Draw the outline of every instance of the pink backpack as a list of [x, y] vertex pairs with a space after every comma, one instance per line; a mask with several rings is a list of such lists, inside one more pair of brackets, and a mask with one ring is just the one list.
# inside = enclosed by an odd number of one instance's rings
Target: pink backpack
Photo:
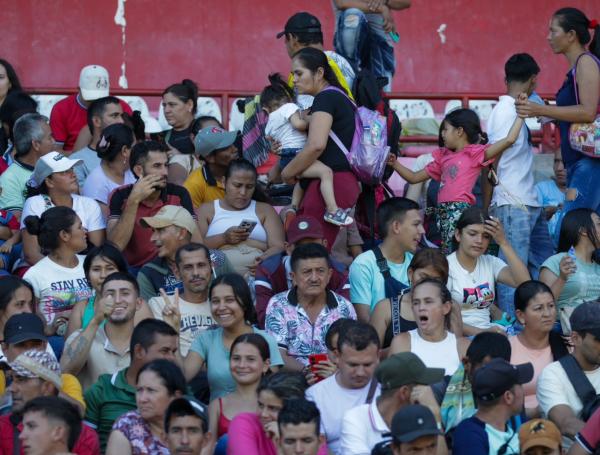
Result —
[[390, 148], [387, 144], [387, 119], [378, 112], [362, 106], [358, 107], [342, 90], [336, 87], [330, 86], [325, 90], [334, 90], [343, 94], [352, 104], [355, 111], [355, 130], [350, 150], [348, 150], [338, 136], [330, 129], [329, 136], [344, 153], [350, 164], [352, 170], [360, 181], [369, 185], [381, 184]]

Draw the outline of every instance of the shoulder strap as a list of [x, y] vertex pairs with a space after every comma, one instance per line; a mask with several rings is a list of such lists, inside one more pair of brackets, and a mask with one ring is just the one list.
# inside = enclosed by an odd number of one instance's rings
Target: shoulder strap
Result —
[[590, 52], [583, 52], [577, 59], [574, 65], [572, 70], [574, 89], [575, 93], [576, 103], [579, 104], [578, 89], [578, 87], [576, 77], [577, 67], [580, 59], [585, 55], [592, 57], [592, 59], [598, 64], [599, 70], [600, 68], [600, 59], [598, 59], [595, 55]]
[[371, 404], [372, 401], [374, 397], [378, 383], [377, 379], [374, 376], [371, 381], [366, 399], [365, 404]]
[[559, 359], [560, 364], [564, 369], [568, 377], [580, 400], [584, 405], [593, 400], [596, 396], [596, 391], [586, 376], [575, 358], [570, 354]]
[[387, 261], [383, 255], [379, 247], [378, 246], [374, 246], [373, 250], [372, 250], [376, 258], [376, 263], [380, 272], [384, 277], [385, 280], [392, 279], [391, 275]]

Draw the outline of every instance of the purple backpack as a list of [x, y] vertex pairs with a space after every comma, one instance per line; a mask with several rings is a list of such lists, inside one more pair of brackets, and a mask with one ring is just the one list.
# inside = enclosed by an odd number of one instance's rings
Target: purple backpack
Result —
[[345, 95], [352, 103], [355, 113], [355, 130], [350, 150], [348, 150], [338, 136], [330, 129], [329, 136], [344, 153], [350, 164], [352, 170], [360, 181], [369, 185], [381, 184], [390, 148], [387, 144], [387, 121], [380, 113], [362, 106], [358, 107], [343, 91], [336, 87], [330, 86], [325, 90], [335, 90]]

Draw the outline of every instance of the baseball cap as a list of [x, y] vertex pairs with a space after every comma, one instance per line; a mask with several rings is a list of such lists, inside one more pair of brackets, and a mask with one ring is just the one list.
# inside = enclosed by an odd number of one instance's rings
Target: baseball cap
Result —
[[430, 409], [420, 404], [413, 404], [402, 407], [393, 417], [391, 425], [391, 434], [394, 439], [399, 442], [404, 443], [410, 442], [423, 436], [436, 435], [441, 434], [434, 416]]
[[600, 339], [600, 303], [596, 302], [584, 302], [575, 308], [570, 317], [571, 330], [578, 332], [590, 332], [595, 338]]
[[59, 390], [62, 386], [60, 365], [54, 355], [44, 351], [32, 349], [24, 352], [18, 356], [14, 361], [9, 363], [10, 367], [16, 375], [29, 378], [41, 378], [54, 384]]
[[197, 228], [196, 223], [187, 209], [179, 206], [169, 205], [164, 205], [153, 217], [145, 217], [141, 218], [140, 223], [143, 227], [149, 227], [158, 229], [173, 225], [186, 229], [190, 234], [194, 234]]
[[47, 338], [44, 334], [44, 323], [39, 316], [31, 313], [22, 313], [11, 316], [5, 323], [3, 337], [3, 341], [8, 344], [16, 344], [25, 341], [34, 340], [47, 341]]
[[81, 91], [82, 98], [87, 101], [91, 101], [108, 96], [109, 94], [109, 76], [108, 72], [104, 67], [97, 65], [90, 65], [85, 67], [81, 70], [79, 82], [79, 87]]
[[169, 405], [165, 413], [165, 431], [168, 432], [168, 426], [171, 418], [174, 413], [178, 414], [183, 412], [187, 414], [191, 413], [199, 417], [204, 422], [205, 426], [208, 424], [208, 415], [205, 405], [194, 399], [185, 397], [181, 397], [173, 400]]
[[33, 187], [39, 187], [47, 177], [54, 173], [67, 171], [76, 165], [80, 165], [83, 161], [80, 159], [73, 160], [58, 152], [53, 151], [44, 155], [37, 161], [29, 182]]
[[502, 358], [494, 358], [487, 364], [476, 371], [474, 377], [472, 387], [473, 395], [479, 400], [485, 402], [489, 402], [498, 398], [505, 392], [509, 390], [515, 385], [520, 384], [524, 384], [532, 380], [534, 372], [532, 364], [528, 363], [517, 365], [512, 365]]
[[389, 390], [412, 384], [429, 385], [443, 380], [445, 370], [441, 368], [428, 368], [418, 356], [411, 352], [403, 352], [392, 355], [378, 365], [375, 372], [375, 376], [380, 383], [382, 390]]
[[197, 133], [194, 140], [195, 153], [202, 157], [206, 157], [215, 150], [226, 148], [234, 144], [237, 137], [237, 132], [233, 131], [231, 132], [227, 131], [220, 127], [216, 126], [213, 126], [204, 128]]
[[558, 449], [561, 445], [562, 439], [560, 431], [554, 423], [548, 420], [542, 419], [533, 419], [522, 425], [519, 431], [519, 442], [521, 453], [525, 453], [530, 448], [540, 446], [552, 449]]
[[304, 239], [324, 239], [324, 233], [321, 224], [313, 217], [309, 216], [296, 216], [288, 226], [286, 233], [287, 240], [289, 244], [294, 244]]
[[286, 33], [314, 33], [321, 32], [321, 23], [317, 17], [307, 12], [299, 12], [290, 17], [286, 23], [284, 29], [284, 31], [280, 32], [276, 35], [277, 39], [281, 38]]

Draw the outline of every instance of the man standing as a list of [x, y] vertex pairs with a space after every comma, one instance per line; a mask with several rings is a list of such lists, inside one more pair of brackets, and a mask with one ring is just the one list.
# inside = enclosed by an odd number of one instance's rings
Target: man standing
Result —
[[396, 65], [393, 44], [399, 40], [396, 27], [391, 12], [395, 10], [401, 10], [409, 8], [412, 0], [333, 0], [334, 11], [336, 16], [336, 26], [334, 38], [334, 46], [336, 51], [347, 59], [355, 70], [369, 69], [376, 77], [385, 77], [387, 81], [385, 90], [389, 92]]
[[[544, 211], [538, 201], [533, 179], [533, 147], [531, 141], [531, 133], [527, 125], [523, 124], [516, 142], [502, 154], [497, 163], [497, 174], [500, 184], [494, 187], [490, 208], [493, 213], [503, 225], [508, 242], [512, 245], [519, 258], [529, 269], [531, 276], [536, 280], [541, 265], [553, 252]], [[530, 96], [535, 89], [540, 68], [530, 54], [515, 54], [509, 58], [505, 65], [505, 79], [508, 93], [500, 97], [487, 122], [487, 129], [490, 144], [505, 138], [517, 117], [515, 101], [519, 94], [524, 93]], [[514, 288], [499, 284], [497, 290], [499, 308], [511, 315], [515, 315], [514, 300]], [[499, 258], [507, 261], [501, 250]]]
[[423, 224], [417, 203], [406, 198], [393, 197], [382, 202], [377, 209], [377, 223], [380, 236], [383, 240], [381, 244], [373, 249], [363, 253], [356, 258], [350, 267], [351, 302], [355, 305], [360, 320], [368, 320], [370, 314], [377, 303], [385, 298], [396, 297], [402, 289], [408, 287], [408, 267], [424, 232]]
[[[71, 95], [55, 104], [52, 109], [50, 117], [50, 126], [57, 143], [56, 151], [72, 152], [82, 128], [86, 127], [87, 117], [87, 111], [92, 101], [109, 96], [109, 77], [108, 72], [104, 67], [97, 65], [90, 65], [83, 68], [80, 73], [78, 93]], [[132, 115], [132, 111], [128, 104], [120, 100], [123, 111]], [[89, 143], [91, 136], [91, 130], [86, 132], [88, 139], [81, 144]]]
[[212, 317], [210, 303], [208, 299], [208, 290], [212, 276], [212, 270], [209, 250], [203, 244], [189, 243], [177, 249], [175, 256], [176, 272], [183, 286], [183, 293], [179, 293], [176, 287], [174, 295], [167, 295], [165, 291], [159, 296], [150, 298], [148, 304], [155, 318], [169, 323], [179, 334], [179, 346], [182, 357], [186, 356], [193, 340], [201, 332], [214, 324]]
[[[255, 273], [256, 307], [259, 327], [264, 327], [267, 306], [269, 301], [274, 295], [292, 288], [293, 284], [291, 262], [291, 255], [297, 246], [309, 243], [316, 243], [328, 247], [326, 242], [321, 225], [317, 220], [309, 216], [296, 216], [287, 227], [286, 233], [285, 252], [279, 253], [266, 258], [258, 265]], [[347, 299], [349, 298], [349, 287], [347, 273], [343, 265], [330, 258], [332, 274], [326, 288]]]
[[87, 146], [75, 152], [71, 155], [71, 159], [82, 159], [83, 165], [77, 167], [75, 170], [78, 180], [80, 191], [81, 193], [86, 178], [92, 170], [99, 166], [101, 161], [97, 154], [96, 149], [97, 145], [100, 140], [102, 131], [107, 127], [113, 124], [119, 123], [123, 123], [123, 109], [118, 98], [111, 96], [107, 96], [93, 101], [88, 108], [87, 113], [87, 123], [92, 135], [91, 140]]
[[0, 209], [7, 210], [20, 219], [26, 196], [26, 184], [30, 179], [37, 161], [44, 155], [54, 150], [56, 145], [47, 118], [36, 113], [28, 113], [18, 119], [14, 127], [14, 146], [15, 150], [14, 161], [0, 177]]
[[223, 180], [227, 168], [230, 162], [238, 157], [238, 150], [235, 144], [237, 132], [229, 132], [217, 126], [212, 126], [200, 130], [194, 140], [195, 153], [203, 159], [204, 165], [190, 173], [183, 185], [188, 191], [191, 197], [194, 208], [198, 208], [201, 204], [223, 198], [225, 190]]
[[[157, 253], [157, 249], [150, 240], [152, 233], [140, 224], [141, 218], [154, 216], [164, 205], [171, 205], [183, 207], [195, 218], [194, 211], [189, 194], [185, 188], [167, 183], [168, 169], [168, 159], [166, 147], [156, 141], [145, 141], [136, 144], [132, 149], [130, 157], [130, 167], [132, 171], [139, 179], [135, 184], [122, 186], [113, 192], [109, 204], [109, 218], [107, 224], [107, 238], [117, 246], [122, 251], [130, 266], [136, 274], [140, 267], [153, 259]], [[199, 233], [197, 240], [201, 240]]]
[[375, 376], [381, 385], [381, 395], [370, 404], [363, 404], [347, 411], [343, 419], [341, 441], [341, 447], [343, 455], [370, 455], [375, 445], [384, 440], [384, 435], [388, 433], [393, 426], [393, 418], [399, 410], [410, 405], [414, 402], [416, 396], [419, 396], [419, 403], [431, 406], [430, 411], [437, 416], [437, 421], [441, 421], [440, 410], [429, 387], [424, 387], [443, 380], [444, 374], [444, 369], [429, 368], [414, 354], [410, 352], [404, 352], [392, 356], [380, 363], [375, 372]]
[[[0, 449], [7, 454], [19, 453], [19, 443], [25, 450], [25, 444], [20, 436], [21, 431], [27, 433], [28, 426], [24, 426], [23, 416], [29, 402], [39, 397], [57, 397], [62, 384], [60, 367], [56, 359], [53, 355], [46, 352], [35, 350], [29, 350], [19, 355], [10, 365], [13, 377], [13, 381], [10, 386], [10, 392], [13, 400], [12, 413], [5, 416], [0, 417]], [[100, 453], [99, 448], [98, 437], [92, 429], [86, 427], [81, 432], [80, 436], [74, 438], [75, 453], [83, 455], [96, 455]], [[79, 411], [75, 408], [75, 412], [79, 418]]]
[[333, 375], [311, 386], [306, 392], [306, 398], [315, 402], [321, 413], [321, 431], [326, 437], [329, 450], [335, 454], [340, 455], [344, 453], [341, 446], [342, 423], [345, 412], [361, 404], [370, 403], [379, 394], [380, 388], [377, 381], [374, 377], [374, 373], [379, 361], [379, 352], [380, 342], [377, 333], [373, 327], [365, 323], [355, 322], [350, 324], [339, 335], [338, 345], [337, 372]]
[[208, 420], [207, 411], [204, 405], [192, 399], [186, 398], [176, 398], [170, 404], [165, 413], [165, 431], [168, 446], [171, 454], [201, 455], [203, 447], [211, 440], [211, 434], [208, 430]]
[[453, 455], [475, 455], [493, 453], [519, 453], [519, 445], [518, 432], [515, 425], [509, 420], [522, 412], [524, 403], [524, 393], [522, 385], [532, 380], [533, 376], [533, 365], [529, 363], [514, 366], [497, 357], [481, 368], [475, 373], [472, 387], [473, 393], [478, 405], [478, 409], [474, 416], [464, 420], [458, 425], [454, 434]]
[[112, 374], [103, 374], [98, 379], [84, 394], [86, 405], [85, 419], [86, 423], [97, 431], [102, 451], [104, 453], [107, 441], [114, 422], [117, 418], [126, 412], [136, 409], [136, 381], [139, 370], [147, 363], [157, 359], [176, 361], [177, 347], [177, 333], [167, 323], [153, 319], [145, 319], [136, 326], [132, 334], [129, 349], [131, 361], [128, 367]]
[[112, 374], [128, 366], [130, 362], [130, 342], [134, 327], [134, 317], [136, 312], [142, 304], [136, 281], [131, 275], [119, 272], [115, 272], [107, 277], [102, 286], [100, 295], [94, 305], [94, 316], [86, 328], [77, 330], [69, 336], [65, 343], [65, 348], [61, 360], [61, 365], [64, 371], [79, 376], [85, 391], [95, 383], [102, 374]]
[[286, 368], [299, 371], [306, 369], [309, 365], [309, 355], [327, 353], [325, 335], [332, 323], [341, 318], [356, 319], [356, 313], [348, 300], [327, 289], [331, 274], [328, 252], [322, 245], [310, 243], [296, 247], [291, 257], [292, 280], [295, 286], [290, 290], [274, 295], [267, 306], [265, 329], [278, 343]]
[[84, 430], [81, 417], [76, 409], [69, 403], [57, 397], [38, 397], [27, 403], [24, 410], [23, 421], [23, 430], [19, 436], [19, 440], [26, 455], [65, 455], [72, 450], [78, 454], [83, 453], [76, 448], [76, 442]]

